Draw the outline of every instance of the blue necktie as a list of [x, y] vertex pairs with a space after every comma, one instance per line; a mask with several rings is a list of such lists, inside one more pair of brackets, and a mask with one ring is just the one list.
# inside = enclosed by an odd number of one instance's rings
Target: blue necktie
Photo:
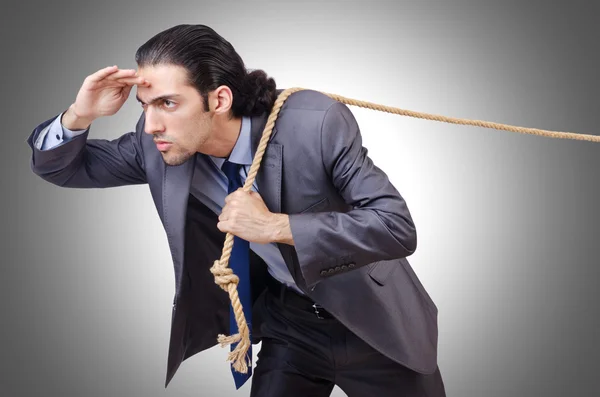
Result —
[[[252, 316], [252, 308], [250, 284], [249, 263], [249, 242], [234, 235], [234, 241], [231, 254], [229, 261], [229, 266], [239, 278], [239, 282], [237, 286], [237, 291], [243, 308], [243, 312], [250, 331], [251, 331]], [[243, 186], [239, 172], [242, 165], [229, 162], [227, 159], [221, 168], [226, 175], [229, 181], [228, 190], [228, 194], [230, 194]], [[248, 372], [245, 374], [235, 371], [232, 365], [231, 369], [237, 390], [249, 379], [252, 374], [252, 347], [251, 344], [247, 354], [250, 360], [248, 367]], [[233, 309], [230, 304], [230, 335], [238, 333], [238, 330]], [[238, 343], [231, 344], [231, 350], [234, 350]]]

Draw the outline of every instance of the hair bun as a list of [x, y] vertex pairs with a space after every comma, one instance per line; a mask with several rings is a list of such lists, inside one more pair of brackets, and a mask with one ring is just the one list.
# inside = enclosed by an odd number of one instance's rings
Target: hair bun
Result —
[[276, 99], [276, 84], [273, 78], [268, 77], [266, 73], [262, 70], [255, 70], [245, 75], [243, 95], [245, 100], [241, 102], [244, 108], [241, 114], [254, 116], [265, 113], [271, 109]]

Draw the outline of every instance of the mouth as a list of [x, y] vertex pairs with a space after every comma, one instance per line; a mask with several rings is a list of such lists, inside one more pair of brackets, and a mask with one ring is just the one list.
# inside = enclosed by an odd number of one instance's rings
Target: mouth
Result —
[[163, 151], [167, 151], [170, 147], [172, 144], [172, 143], [165, 141], [155, 141], [156, 145], [158, 150], [162, 152]]

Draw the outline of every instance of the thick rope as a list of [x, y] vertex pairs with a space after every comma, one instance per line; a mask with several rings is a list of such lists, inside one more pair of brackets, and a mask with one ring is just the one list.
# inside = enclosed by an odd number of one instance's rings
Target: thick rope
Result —
[[[244, 316], [242, 306], [237, 291], [237, 286], [239, 279], [228, 266], [233, 244], [233, 234], [227, 233], [221, 258], [215, 261], [210, 270], [215, 278], [215, 282], [223, 289], [228, 292], [235, 315], [239, 333], [231, 336], [219, 335], [218, 342], [224, 347], [232, 343], [240, 342], [233, 351], [229, 353], [227, 361], [231, 361], [235, 370], [242, 373], [247, 373], [249, 360], [247, 353], [250, 346], [249, 330]], [[350, 105], [406, 116], [450, 123], [475, 126], [555, 138], [580, 140], [596, 142], [600, 142], [600, 136], [580, 134], [576, 133], [550, 131], [532, 128], [514, 126], [478, 120], [461, 119], [406, 110], [348, 98], [336, 94], [322, 93], [335, 100]], [[306, 89], [297, 87], [284, 90], [278, 97], [269, 116], [266, 124], [249, 173], [243, 187], [246, 192], [250, 191], [258, 171], [278, 114], [285, 101], [291, 94]]]

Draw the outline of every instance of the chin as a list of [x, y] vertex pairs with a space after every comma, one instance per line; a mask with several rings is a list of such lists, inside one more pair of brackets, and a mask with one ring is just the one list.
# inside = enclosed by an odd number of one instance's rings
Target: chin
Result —
[[191, 158], [191, 155], [187, 154], [179, 154], [179, 155], [166, 152], [161, 152], [162, 155], [164, 163], [170, 166], [177, 166], [181, 165]]

